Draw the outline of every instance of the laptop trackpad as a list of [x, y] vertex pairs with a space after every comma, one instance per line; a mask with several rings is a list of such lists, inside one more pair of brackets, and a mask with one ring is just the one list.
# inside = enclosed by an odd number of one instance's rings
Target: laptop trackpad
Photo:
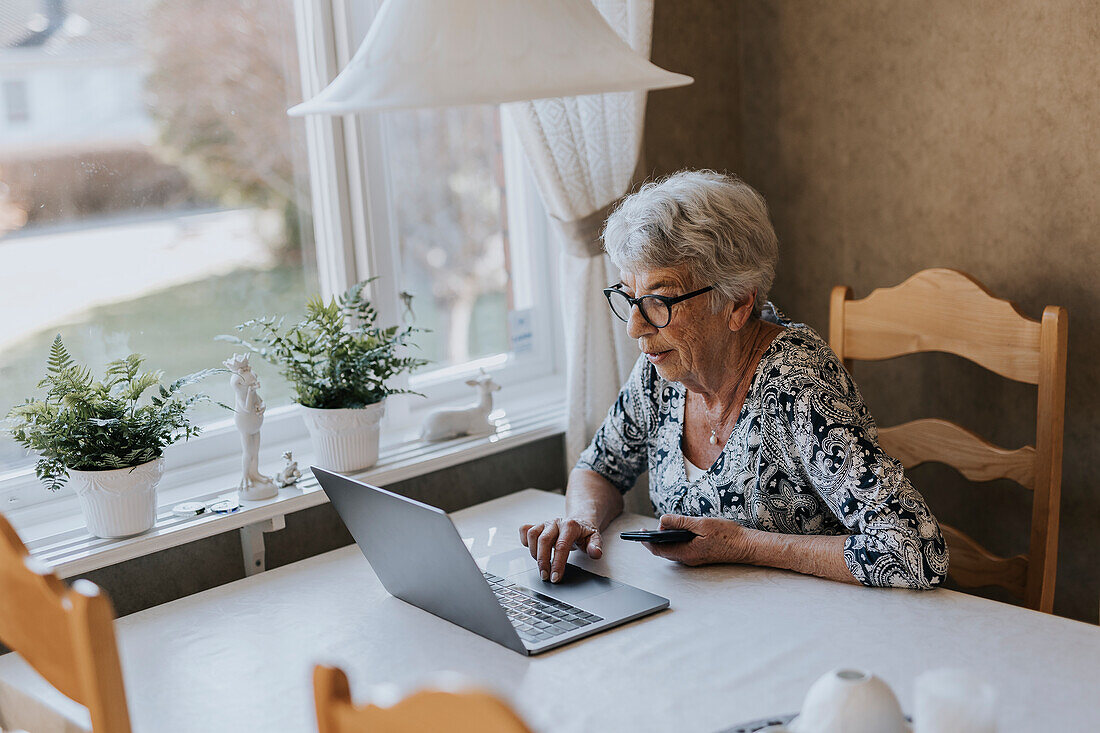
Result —
[[556, 584], [542, 580], [537, 569], [510, 576], [507, 579], [515, 584], [525, 586], [543, 594], [574, 605], [586, 598], [612, 590], [622, 584], [605, 577], [594, 574], [572, 564], [568, 564], [562, 580]]

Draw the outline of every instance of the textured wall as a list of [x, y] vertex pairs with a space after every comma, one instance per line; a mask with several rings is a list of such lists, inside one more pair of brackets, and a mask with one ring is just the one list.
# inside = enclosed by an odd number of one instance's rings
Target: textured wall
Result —
[[[735, 171], [766, 195], [780, 237], [782, 262], [772, 297], [792, 315], [826, 332], [830, 286], [849, 283], [859, 297], [930, 266], [954, 267], [970, 273], [1035, 318], [1048, 303], [1066, 306], [1071, 317], [1061, 534], [1056, 613], [1095, 622], [1100, 598], [1100, 484], [1094, 468], [1094, 446], [1100, 443], [1097, 320], [1100, 316], [1100, 142], [1100, 3], [1057, 0], [958, 3], [954, 0], [705, 3], [657, 0], [653, 60], [706, 81], [706, 93], [729, 94], [727, 99], [696, 99], [690, 91], [653, 93], [647, 118], [646, 155], [659, 173], [696, 165]], [[857, 365], [854, 373], [880, 425], [923, 416], [947, 416], [1009, 447], [1033, 441], [1036, 390], [995, 378], [955, 356], [925, 355], [895, 361]], [[920, 467], [911, 475], [941, 518], [964, 528], [997, 552], [1025, 552], [1031, 497], [1009, 481], [969, 487], [946, 467]]]
[[651, 59], [657, 64], [672, 71], [692, 76], [696, 81], [688, 86], [651, 93], [648, 97], [644, 146], [645, 165], [650, 176], [670, 173], [681, 168], [706, 168], [733, 169], [738, 155], [739, 77], [737, 71], [739, 54], [736, 39], [738, 8], [736, 3], [710, 0], [655, 0]]

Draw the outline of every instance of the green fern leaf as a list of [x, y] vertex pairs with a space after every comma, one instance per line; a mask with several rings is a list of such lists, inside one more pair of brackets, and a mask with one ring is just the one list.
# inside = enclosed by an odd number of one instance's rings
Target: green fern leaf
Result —
[[60, 333], [58, 333], [51, 345], [50, 351], [47, 362], [47, 371], [52, 374], [59, 374], [63, 371], [73, 366], [73, 360], [63, 343], [62, 338]]

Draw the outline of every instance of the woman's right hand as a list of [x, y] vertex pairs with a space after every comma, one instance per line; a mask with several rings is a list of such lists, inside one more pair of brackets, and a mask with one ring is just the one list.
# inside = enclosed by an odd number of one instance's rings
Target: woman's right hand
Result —
[[536, 560], [542, 579], [557, 583], [562, 578], [570, 551], [575, 547], [586, 552], [593, 560], [602, 557], [602, 540], [599, 529], [589, 521], [572, 518], [556, 518], [539, 524], [525, 524], [520, 527], [520, 539], [523, 545], [529, 548], [532, 557]]

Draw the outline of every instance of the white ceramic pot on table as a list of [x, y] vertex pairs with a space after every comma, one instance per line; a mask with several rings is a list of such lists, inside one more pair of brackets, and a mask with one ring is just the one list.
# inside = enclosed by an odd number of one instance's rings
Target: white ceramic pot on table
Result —
[[823, 675], [809, 689], [799, 715], [786, 726], [765, 728], [766, 733], [909, 733], [909, 729], [897, 699], [890, 687], [880, 678], [864, 670], [838, 669]]

